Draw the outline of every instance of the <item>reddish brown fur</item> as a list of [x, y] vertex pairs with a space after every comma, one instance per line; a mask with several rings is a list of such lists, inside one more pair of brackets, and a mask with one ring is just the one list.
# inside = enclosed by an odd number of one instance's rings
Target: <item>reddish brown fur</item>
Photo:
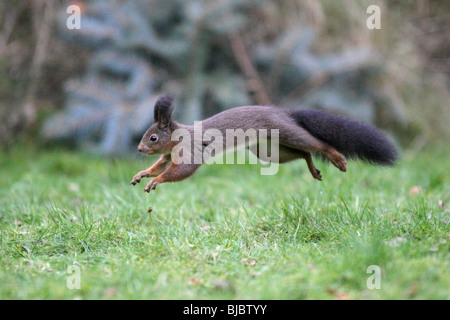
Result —
[[[344, 172], [348, 169], [345, 157], [332, 146], [326, 142], [312, 135], [309, 131], [299, 124], [299, 116], [290, 109], [271, 106], [245, 106], [229, 109], [202, 121], [202, 133], [209, 129], [218, 129], [225, 138], [227, 129], [241, 129], [245, 131], [254, 128], [257, 132], [262, 129], [270, 130], [279, 129], [279, 164], [298, 159], [304, 159], [312, 176], [318, 180], [323, 180], [320, 172], [313, 164], [311, 153], [319, 152], [328, 159], [340, 170]], [[156, 176], [145, 188], [146, 193], [154, 190], [159, 183], [182, 181], [193, 174], [201, 164], [176, 164], [171, 161], [171, 151], [180, 142], [171, 140], [171, 133], [177, 129], [186, 129], [194, 137], [194, 127], [180, 124], [172, 119], [172, 96], [164, 96], [155, 104], [155, 123], [146, 131], [137, 149], [146, 154], [162, 154], [158, 161], [149, 168], [140, 172], [133, 177], [131, 184], [135, 185], [144, 177]], [[368, 133], [378, 138], [380, 147], [391, 147], [387, 141], [377, 130], [361, 123], [353, 121], [345, 121], [337, 117], [327, 116], [326, 119], [339, 135], [337, 125], [341, 123], [348, 123], [356, 128], [362, 133]], [[359, 134], [348, 129], [346, 133], [350, 138]], [[198, 142], [205, 147], [210, 141], [196, 141], [192, 140], [192, 145]], [[359, 144], [355, 152], [366, 152]], [[152, 141], [152, 136], [157, 136], [157, 141]], [[260, 156], [251, 146], [251, 151]], [[348, 137], [343, 135], [342, 140]], [[223, 145], [226, 147], [226, 140]]]

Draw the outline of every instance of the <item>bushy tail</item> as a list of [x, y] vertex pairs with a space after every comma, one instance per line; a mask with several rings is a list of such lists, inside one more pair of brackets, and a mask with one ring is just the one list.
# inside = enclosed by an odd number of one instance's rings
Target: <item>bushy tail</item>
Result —
[[308, 131], [315, 137], [327, 143], [348, 158], [358, 158], [374, 164], [387, 165], [393, 165], [397, 159], [398, 155], [396, 150], [392, 143], [377, 129], [367, 124], [345, 118], [318, 110], [296, 110], [291, 114], [298, 124]]

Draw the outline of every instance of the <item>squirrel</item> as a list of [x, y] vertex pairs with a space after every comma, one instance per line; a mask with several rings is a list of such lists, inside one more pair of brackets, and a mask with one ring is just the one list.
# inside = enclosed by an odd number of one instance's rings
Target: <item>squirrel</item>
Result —
[[[347, 164], [346, 157], [350, 159], [357, 158], [375, 165], [393, 166], [398, 158], [396, 149], [390, 141], [378, 130], [370, 125], [318, 110], [298, 110], [273, 106], [241, 106], [226, 110], [202, 121], [202, 132], [211, 129], [219, 130], [224, 137], [226, 129], [233, 129], [278, 130], [279, 150], [278, 163], [283, 163], [298, 159], [304, 159], [311, 174], [317, 180], [322, 181], [321, 173], [314, 165], [311, 154], [318, 153], [328, 160], [342, 172], [347, 171]], [[130, 184], [135, 185], [144, 177], [156, 177], [146, 185], [144, 191], [149, 192], [156, 189], [157, 185], [166, 182], [177, 182], [192, 176], [204, 161], [196, 163], [178, 163], [172, 160], [172, 152], [180, 141], [173, 141], [172, 134], [175, 130], [182, 129], [194, 135], [194, 125], [186, 125], [176, 122], [172, 117], [174, 95], [168, 94], [156, 100], [154, 108], [154, 123], [144, 134], [137, 148], [139, 152], [147, 155], [156, 154], [161, 154], [160, 158], [149, 168], [138, 173], [133, 178]], [[200, 147], [204, 149], [211, 141], [201, 141]], [[257, 152], [250, 150], [258, 156]]]

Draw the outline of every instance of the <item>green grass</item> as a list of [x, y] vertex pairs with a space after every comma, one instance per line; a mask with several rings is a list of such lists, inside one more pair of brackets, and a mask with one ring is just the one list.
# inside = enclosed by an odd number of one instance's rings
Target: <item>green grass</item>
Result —
[[[260, 176], [260, 166], [204, 166], [190, 179], [179, 183], [162, 185], [149, 195], [143, 192], [144, 185], [130, 186], [129, 182], [135, 173], [148, 166], [153, 159], [143, 158], [110, 160], [68, 151], [28, 151], [18, 147], [13, 152], [0, 154], [0, 298], [35, 299], [358, 299], [450, 299], [449, 221], [450, 193], [449, 150], [434, 148], [413, 157], [404, 156], [396, 168], [375, 167], [359, 162], [350, 162], [348, 172], [344, 174], [328, 164], [315, 161], [324, 178], [323, 182], [314, 181], [302, 160], [284, 165], [276, 176]], [[379, 266], [381, 271], [381, 289], [368, 289], [366, 269], [372, 265]], [[67, 288], [68, 268], [74, 265], [80, 268], [81, 290]], [[414, 186], [421, 187], [418, 193], [410, 194]]]

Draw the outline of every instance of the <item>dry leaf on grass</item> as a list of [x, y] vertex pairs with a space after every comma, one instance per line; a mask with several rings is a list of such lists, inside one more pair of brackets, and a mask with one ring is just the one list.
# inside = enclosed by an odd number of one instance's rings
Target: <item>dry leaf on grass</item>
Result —
[[240, 261], [247, 265], [252, 266], [253, 266], [257, 263], [253, 260], [249, 260], [246, 258], [244, 258]]
[[339, 299], [337, 300], [348, 300], [349, 298], [349, 294], [345, 293], [339, 293], [335, 296]]
[[411, 196], [416, 195], [422, 193], [422, 189], [418, 186], [414, 186], [410, 188], [409, 193]]
[[349, 299], [349, 294], [343, 292], [339, 292], [335, 289], [330, 287], [327, 287], [326, 290], [329, 294], [334, 296], [339, 300], [345, 300]]
[[201, 280], [193, 278], [190, 278], [188, 282], [190, 285], [199, 285], [203, 282]]

